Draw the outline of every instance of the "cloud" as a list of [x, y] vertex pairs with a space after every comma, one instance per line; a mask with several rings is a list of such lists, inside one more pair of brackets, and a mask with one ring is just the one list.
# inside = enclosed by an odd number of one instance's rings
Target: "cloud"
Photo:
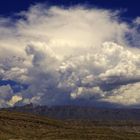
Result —
[[22, 100], [22, 97], [17, 95], [14, 95], [14, 97], [13, 95], [11, 99], [8, 103], [8, 105], [12, 106], [16, 104], [14, 103], [16, 103]]
[[114, 89], [111, 94], [111, 95], [104, 99], [103, 100], [115, 103], [119, 103], [125, 105], [130, 105], [128, 106], [132, 105], [139, 104], [140, 100], [140, 82], [132, 84], [129, 84], [124, 86], [124, 85], [122, 86], [118, 89]]
[[0, 86], [0, 107], [5, 107], [12, 106], [19, 101], [22, 100], [22, 94], [18, 92], [15, 93], [10, 85], [9, 84], [7, 85]]
[[[25, 88], [20, 88], [20, 91], [14, 92], [13, 87], [9, 84], [0, 86], [1, 95], [0, 96], [0, 106], [12, 106], [18, 104], [22, 104], [31, 103], [52, 105], [69, 104], [83, 104], [88, 102], [92, 105], [98, 104], [102, 105], [103, 102], [107, 102], [112, 104], [127, 105], [134, 105], [139, 103], [140, 92], [139, 88], [140, 76], [140, 51], [139, 47], [133, 47], [135, 44], [134, 37], [139, 38], [138, 31], [138, 19], [134, 20], [132, 28], [128, 23], [123, 22], [119, 16], [119, 13], [110, 10], [98, 9], [93, 8], [89, 9], [84, 7], [72, 7], [64, 9], [59, 7], [51, 7], [47, 8], [42, 5], [38, 4], [33, 6], [27, 11], [22, 11], [19, 15], [22, 17], [13, 22], [11, 18], [0, 18], [0, 77], [1, 81], [6, 80], [11, 80], [20, 83], [16, 86], [29, 85]], [[131, 41], [127, 39], [131, 34]]]

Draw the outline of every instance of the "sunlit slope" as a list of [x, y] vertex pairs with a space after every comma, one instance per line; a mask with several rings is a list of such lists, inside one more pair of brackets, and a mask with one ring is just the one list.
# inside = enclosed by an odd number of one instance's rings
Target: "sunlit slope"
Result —
[[49, 119], [46, 117], [37, 116], [28, 114], [18, 113], [19, 112], [0, 111], [0, 140], [140, 140], [140, 123], [138, 122], [103, 122], [73, 121], [75, 120], [67, 121], [59, 121], [51, 119]]

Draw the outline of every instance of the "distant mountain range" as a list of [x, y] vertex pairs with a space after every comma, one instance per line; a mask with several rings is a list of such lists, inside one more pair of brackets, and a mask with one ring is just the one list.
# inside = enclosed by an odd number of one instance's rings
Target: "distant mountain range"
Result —
[[46, 116], [51, 118], [63, 120], [64, 119], [72, 120], [74, 119], [85, 120], [102, 121], [112, 121], [117, 120], [115, 121], [126, 120], [131, 120], [140, 121], [140, 109], [119, 108], [98, 108], [82, 106], [52, 106], [50, 107], [46, 106], [42, 106], [30, 104], [23, 106], [16, 106], [11, 108], [1, 109], [2, 110], [14, 111], [19, 112], [23, 112], [40, 115]]

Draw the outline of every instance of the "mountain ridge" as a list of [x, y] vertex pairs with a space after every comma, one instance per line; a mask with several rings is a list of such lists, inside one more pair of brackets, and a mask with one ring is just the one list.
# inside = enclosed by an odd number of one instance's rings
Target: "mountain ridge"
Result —
[[16, 111], [19, 112], [35, 114], [49, 117], [50, 118], [64, 120], [62, 119], [69, 120], [73, 119], [82, 120], [91, 120], [100, 121], [100, 120], [104, 121], [117, 120], [115, 121], [126, 120], [135, 120], [140, 121], [140, 109], [138, 108], [101, 108], [85, 106], [73, 106], [69, 105], [65, 106], [43, 106], [32, 104], [26, 104], [28, 105], [21, 106], [17, 106], [9, 108], [4, 108], [0, 110]]

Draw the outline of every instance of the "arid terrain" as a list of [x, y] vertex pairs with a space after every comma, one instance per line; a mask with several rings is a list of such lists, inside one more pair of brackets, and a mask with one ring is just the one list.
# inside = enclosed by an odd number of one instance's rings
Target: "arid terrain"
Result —
[[0, 140], [140, 140], [140, 122], [138, 121], [97, 121], [67, 120], [64, 121], [62, 120], [49, 119], [49, 118], [45, 116], [33, 115], [26, 113], [22, 113], [11, 111], [0, 111]]

